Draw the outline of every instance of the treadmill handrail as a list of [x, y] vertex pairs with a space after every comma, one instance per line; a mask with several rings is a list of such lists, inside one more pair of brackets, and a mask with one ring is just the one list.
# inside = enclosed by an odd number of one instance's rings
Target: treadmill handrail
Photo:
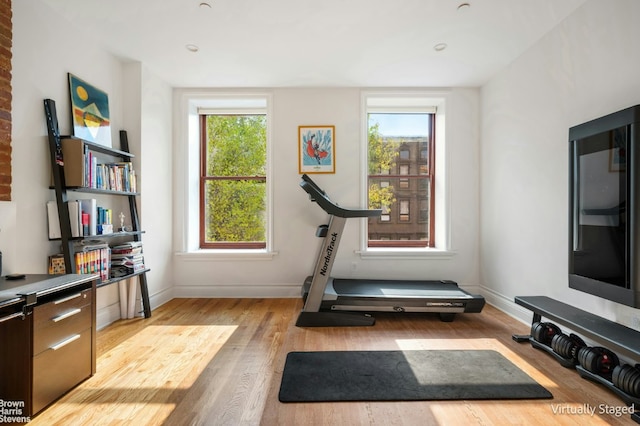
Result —
[[347, 218], [360, 217], [379, 217], [382, 213], [382, 209], [348, 209], [340, 207], [331, 201], [323, 190], [307, 175], [303, 173], [300, 186], [309, 194], [311, 201], [315, 202], [330, 215]]

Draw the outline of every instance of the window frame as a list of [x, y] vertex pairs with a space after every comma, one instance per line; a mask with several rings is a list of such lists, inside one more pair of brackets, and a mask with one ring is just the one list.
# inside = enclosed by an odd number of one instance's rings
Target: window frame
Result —
[[[176, 120], [175, 132], [177, 139], [175, 150], [176, 161], [173, 171], [179, 190], [175, 191], [174, 216], [175, 214], [174, 243], [176, 255], [187, 261], [269, 261], [279, 254], [274, 247], [273, 229], [274, 221], [272, 165], [273, 161], [273, 94], [270, 90], [238, 89], [226, 90], [210, 89], [177, 89], [174, 96], [177, 106], [175, 110]], [[249, 109], [265, 111], [267, 116], [267, 163], [266, 167], [267, 179], [267, 204], [266, 208], [267, 242], [265, 249], [201, 249], [199, 245], [200, 219], [199, 215], [200, 191], [199, 183], [200, 167], [200, 129], [199, 116], [201, 112], [209, 110], [219, 111], [234, 109], [245, 112]]]
[[266, 172], [267, 159], [265, 157], [265, 176], [210, 176], [206, 174], [207, 166], [207, 158], [206, 154], [208, 138], [207, 131], [207, 117], [213, 115], [244, 116], [265, 116], [265, 127], [267, 124], [267, 116], [266, 111], [239, 110], [222, 110], [218, 111], [204, 110], [199, 111], [200, 160], [199, 183], [199, 249], [265, 249], [267, 246], [267, 224], [265, 220], [265, 242], [253, 241], [234, 242], [228, 241], [206, 242], [206, 206], [205, 199], [206, 183], [210, 181], [218, 181], [223, 180], [232, 181], [244, 180], [261, 181], [265, 183], [265, 192], [266, 190], [267, 177]]
[[360, 241], [358, 253], [363, 259], [394, 258], [402, 259], [421, 258], [449, 258], [456, 253], [451, 250], [451, 239], [450, 184], [447, 178], [449, 172], [446, 142], [447, 127], [446, 123], [447, 105], [451, 97], [451, 91], [447, 89], [429, 89], [425, 90], [403, 89], [381, 89], [379, 90], [362, 90], [361, 95], [361, 190], [360, 194], [362, 205], [366, 206], [368, 202], [368, 112], [388, 112], [390, 106], [395, 107], [395, 111], [406, 112], [434, 112], [434, 125], [435, 159], [430, 163], [434, 165], [435, 186], [430, 196], [433, 217], [432, 246], [428, 247], [421, 241], [415, 241], [410, 244], [391, 244], [387, 241], [382, 247], [368, 246], [368, 222], [363, 219], [360, 223]]
[[[366, 106], [364, 120], [366, 127], [365, 157], [368, 164], [368, 144], [369, 114], [374, 113], [413, 114], [429, 114], [430, 128], [427, 150], [428, 154], [427, 162], [428, 166], [427, 174], [423, 174], [421, 170], [414, 170], [412, 175], [410, 161], [402, 157], [401, 151], [409, 151], [407, 147], [400, 146], [396, 165], [398, 175], [389, 177], [398, 178], [399, 190], [409, 190], [414, 180], [428, 178], [426, 193], [417, 193], [417, 200], [429, 198], [429, 214], [427, 234], [428, 239], [408, 240], [404, 239], [390, 240], [369, 240], [368, 231], [369, 224], [366, 225], [366, 247], [371, 248], [435, 248], [435, 197], [430, 195], [435, 193], [436, 177], [436, 143], [435, 139], [436, 131], [436, 112], [433, 108], [421, 107], [399, 106], [373, 107]], [[414, 220], [413, 217], [420, 218], [420, 210], [414, 215], [411, 211], [411, 205], [419, 209], [420, 203], [412, 203], [408, 200], [399, 200], [395, 201], [398, 205], [397, 224], [425, 223], [421, 220]], [[371, 177], [380, 177], [380, 175], [370, 175], [366, 166], [364, 179], [367, 183]], [[409, 205], [407, 214], [401, 213], [402, 207], [400, 202], [405, 202]], [[422, 153], [423, 149], [420, 144], [416, 156], [420, 159], [424, 159]], [[365, 189], [365, 196], [368, 200], [368, 184]]]

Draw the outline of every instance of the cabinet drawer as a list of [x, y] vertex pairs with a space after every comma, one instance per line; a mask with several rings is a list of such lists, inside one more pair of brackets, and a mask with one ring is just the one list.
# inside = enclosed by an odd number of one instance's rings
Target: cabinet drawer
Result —
[[[16, 317], [12, 319], [6, 319], [17, 312], [5, 310], [0, 315], [0, 319], [6, 320], [0, 322], [0, 398], [6, 401], [22, 401], [26, 403], [22, 414], [28, 417], [31, 409], [30, 405], [31, 385], [29, 372], [31, 368], [31, 331], [32, 319], [30, 314], [25, 317]], [[0, 425], [2, 422], [2, 408], [0, 408]]]
[[66, 344], [62, 343], [55, 349], [48, 349], [33, 358], [33, 412], [36, 413], [91, 375], [91, 329], [89, 328], [71, 337]]
[[54, 325], [64, 319], [64, 315], [68, 315], [75, 310], [91, 304], [92, 298], [92, 289], [84, 290], [68, 294], [50, 302], [34, 307], [33, 311], [34, 321], [34, 330], [36, 330]]
[[42, 323], [47, 325], [34, 330], [33, 337], [33, 352], [34, 356], [45, 350], [56, 345], [70, 337], [92, 326], [92, 312], [91, 305], [86, 305], [81, 307], [67, 310], [54, 317], [50, 320]]

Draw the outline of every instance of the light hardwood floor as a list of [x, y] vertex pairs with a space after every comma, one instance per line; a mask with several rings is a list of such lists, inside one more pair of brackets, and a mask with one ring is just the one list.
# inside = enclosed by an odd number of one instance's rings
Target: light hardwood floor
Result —
[[[297, 328], [294, 323], [303, 302], [293, 299], [175, 299], [153, 311], [152, 318], [119, 321], [98, 332], [97, 373], [34, 418], [30, 425], [405, 425], [576, 425], [635, 424], [627, 414], [618, 417], [602, 411], [624, 408], [623, 401], [600, 385], [583, 379], [573, 370], [562, 367], [546, 353], [512, 341], [512, 333], [527, 334], [530, 328], [489, 305], [479, 314], [462, 314], [450, 323], [441, 322], [436, 315], [406, 315], [378, 314], [376, 326], [370, 327], [321, 328]], [[395, 350], [400, 349], [488, 349], [497, 350], [555, 395], [552, 400], [496, 401], [446, 401], [283, 404], [277, 399], [285, 356], [291, 351], [346, 350]], [[586, 414], [587, 409], [595, 409], [595, 415]]]

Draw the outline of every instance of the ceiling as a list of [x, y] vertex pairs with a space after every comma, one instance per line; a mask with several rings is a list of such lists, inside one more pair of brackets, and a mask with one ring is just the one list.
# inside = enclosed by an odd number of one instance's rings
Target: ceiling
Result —
[[[91, 42], [102, 46], [121, 59], [139, 61], [173, 87], [327, 87], [347, 86], [370, 87], [479, 87], [515, 59], [587, 0], [374, 0], [108, 0], [38, 0], [84, 33], [91, 35]], [[443, 42], [448, 46], [440, 52], [433, 47]], [[198, 52], [191, 52], [185, 47], [190, 44], [197, 46]]]

